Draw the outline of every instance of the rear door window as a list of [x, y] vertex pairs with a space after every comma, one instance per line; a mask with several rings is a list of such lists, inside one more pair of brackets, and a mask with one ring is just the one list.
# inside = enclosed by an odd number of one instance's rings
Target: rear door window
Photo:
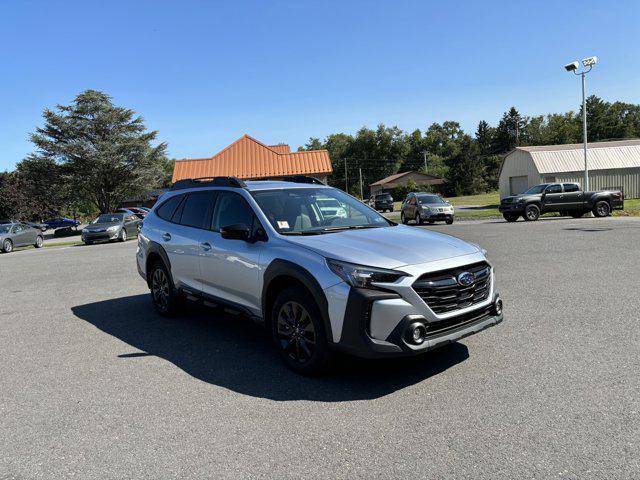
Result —
[[212, 191], [201, 191], [188, 194], [184, 202], [178, 223], [182, 225], [197, 228], [208, 228], [211, 212], [215, 198], [216, 192]]
[[564, 191], [567, 192], [578, 192], [579, 190], [579, 186], [575, 184], [564, 184]]

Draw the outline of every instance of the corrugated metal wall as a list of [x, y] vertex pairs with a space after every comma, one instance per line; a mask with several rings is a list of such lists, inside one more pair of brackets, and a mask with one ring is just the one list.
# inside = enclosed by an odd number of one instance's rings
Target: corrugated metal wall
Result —
[[505, 157], [499, 179], [499, 190], [501, 199], [511, 195], [509, 177], [528, 176], [528, 188], [540, 183], [540, 175], [535, 166], [530, 153], [520, 150], [515, 150]]
[[[640, 168], [597, 170], [589, 172], [590, 190], [601, 190], [611, 188], [621, 189], [626, 198], [640, 198]], [[555, 176], [555, 182], [575, 182], [583, 184], [583, 171], [571, 172], [552, 174], [546, 176]]]

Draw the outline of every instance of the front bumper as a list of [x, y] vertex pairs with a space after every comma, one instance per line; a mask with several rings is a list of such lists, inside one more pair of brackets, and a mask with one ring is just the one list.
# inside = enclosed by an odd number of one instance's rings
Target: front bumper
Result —
[[[498, 297], [494, 292], [491, 303], [480, 308], [472, 310], [466, 313], [435, 322], [418, 312], [397, 293], [355, 288], [351, 288], [348, 297], [341, 337], [339, 343], [333, 344], [336, 349], [364, 358], [373, 358], [416, 355], [456, 341], [502, 322], [504, 317], [502, 313], [496, 315], [493, 304]], [[427, 333], [423, 342], [419, 344], [413, 344], [410, 339], [411, 326], [417, 323], [424, 325]]]
[[81, 234], [81, 239], [83, 242], [90, 241], [104, 241], [117, 239], [119, 234], [119, 230], [112, 232], [104, 231], [106, 232], [89, 232]]
[[523, 214], [524, 212], [524, 204], [520, 204], [520, 205], [513, 203], [509, 204], [500, 204], [498, 210], [502, 213], [512, 213]]

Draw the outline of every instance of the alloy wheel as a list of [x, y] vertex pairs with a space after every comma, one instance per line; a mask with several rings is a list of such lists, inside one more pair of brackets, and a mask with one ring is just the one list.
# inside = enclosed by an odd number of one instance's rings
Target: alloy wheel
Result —
[[11, 241], [10, 240], [6, 240], [3, 245], [3, 248], [6, 253], [10, 253], [12, 251], [13, 245]]
[[36, 247], [38, 248], [42, 247], [43, 243], [43, 241], [42, 237], [38, 236], [36, 240]]
[[169, 290], [169, 282], [166, 274], [163, 269], [158, 268], [153, 272], [152, 283], [152, 292], [154, 300], [160, 309], [164, 311], [168, 308], [170, 291]]
[[302, 305], [294, 301], [289, 301], [282, 306], [278, 314], [277, 321], [277, 338], [280, 346], [284, 353], [294, 362], [302, 364], [309, 361], [313, 357], [316, 346], [316, 333], [314, 325], [308, 312]]
[[608, 215], [609, 213], [609, 207], [607, 203], [605, 202], [600, 202], [597, 207], [597, 212], [599, 216], [603, 217]]

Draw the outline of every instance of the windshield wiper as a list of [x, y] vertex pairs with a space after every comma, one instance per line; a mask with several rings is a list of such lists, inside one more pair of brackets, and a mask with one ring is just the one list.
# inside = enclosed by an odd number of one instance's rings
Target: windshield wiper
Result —
[[319, 231], [322, 232], [330, 232], [346, 230], [363, 229], [377, 228], [381, 228], [381, 226], [371, 225], [356, 225], [352, 226], [345, 226], [327, 227]]

